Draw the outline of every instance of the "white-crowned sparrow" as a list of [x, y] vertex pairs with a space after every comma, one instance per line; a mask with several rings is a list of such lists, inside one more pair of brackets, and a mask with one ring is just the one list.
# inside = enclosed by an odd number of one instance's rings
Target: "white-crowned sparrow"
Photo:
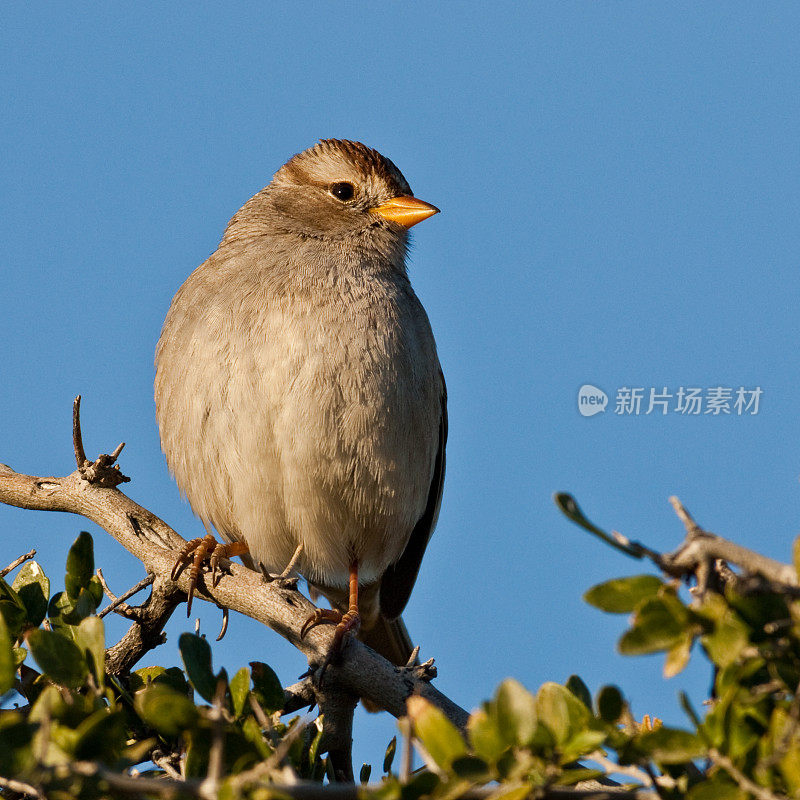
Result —
[[359, 142], [323, 140], [287, 161], [270, 182], [234, 215], [216, 252], [190, 275], [173, 299], [157, 347], [155, 397], [162, 444], [169, 466], [195, 512], [228, 541], [246, 543], [245, 562], [272, 573], [282, 571], [301, 547], [295, 569], [331, 601], [335, 611], [317, 611], [303, 631], [321, 622], [337, 623], [336, 648], [347, 631], [360, 629], [360, 637], [396, 663], [405, 663], [412, 645], [399, 617], [407, 602], [438, 515], [444, 475], [447, 425], [445, 385], [428, 319], [408, 280], [405, 263], [409, 228], [439, 210], [413, 197], [405, 178], [390, 160]]

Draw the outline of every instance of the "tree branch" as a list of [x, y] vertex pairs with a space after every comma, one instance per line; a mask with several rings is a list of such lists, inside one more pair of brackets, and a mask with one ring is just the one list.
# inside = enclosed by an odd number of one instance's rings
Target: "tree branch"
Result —
[[[794, 596], [800, 596], [800, 581], [794, 566], [771, 559], [703, 529], [698, 525], [676, 496], [669, 499], [687, 532], [684, 542], [672, 553], [661, 553], [616, 532], [607, 533], [586, 518], [573, 497], [566, 493], [557, 493], [554, 497], [557, 506], [570, 520], [628, 556], [639, 559], [648, 558], [656, 566], [671, 577], [680, 578], [698, 575], [717, 559], [737, 566], [748, 576], [766, 581], [772, 590]], [[719, 573], [724, 577], [724, 567]]]

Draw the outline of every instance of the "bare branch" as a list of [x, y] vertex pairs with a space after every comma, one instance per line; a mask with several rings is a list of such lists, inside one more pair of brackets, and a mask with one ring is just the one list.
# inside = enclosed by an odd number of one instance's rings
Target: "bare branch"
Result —
[[101, 618], [105, 616], [112, 611], [117, 611], [124, 616], [136, 617], [136, 611], [129, 606], [125, 601], [140, 591], [153, 583], [155, 579], [155, 575], [151, 574], [140, 581], [122, 595], [117, 597], [112, 593], [106, 582], [101, 569], [97, 568], [96, 573], [106, 594], [112, 602], [106, 608], [99, 612], [97, 616]]
[[84, 479], [90, 482], [109, 487], [113, 487], [125, 482], [129, 482], [130, 478], [122, 474], [118, 466], [114, 465], [126, 443], [120, 443], [111, 454], [102, 454], [93, 462], [86, 458], [82, 437], [80, 418], [80, 404], [81, 398], [79, 394], [75, 399], [73, 405], [73, 444], [77, 470]]
[[734, 564], [749, 573], [760, 576], [772, 583], [775, 589], [795, 594], [799, 587], [797, 574], [793, 566], [776, 561], [709, 532], [701, 531], [694, 538], [688, 539], [674, 553], [663, 555], [662, 568], [671, 574], [680, 575], [694, 573], [701, 563], [714, 559], [721, 559], [730, 564]]
[[183, 597], [183, 593], [172, 583], [156, 577], [150, 596], [145, 603], [130, 611], [135, 612], [135, 620], [123, 638], [115, 645], [106, 650], [106, 669], [110, 674], [117, 675], [126, 674], [146, 653], [164, 642], [163, 629]]
[[43, 791], [25, 782], [9, 778], [0, 777], [0, 788], [9, 790], [16, 793], [29, 797], [37, 798], [40, 800], [46, 800], [46, 796]]
[[626, 776], [640, 782], [646, 787], [653, 787], [653, 780], [649, 774], [635, 765], [622, 766], [608, 758], [604, 755], [602, 751], [595, 751], [584, 758], [585, 761], [590, 761], [596, 763], [605, 770], [608, 775], [617, 774]]
[[0, 578], [3, 578], [23, 563], [28, 560], [32, 559], [36, 554], [36, 550], [32, 549], [27, 553], [18, 557], [7, 566], [0, 571]]
[[216, 689], [210, 714], [212, 723], [212, 739], [208, 759], [207, 777], [200, 788], [204, 794], [210, 800], [216, 797], [219, 790], [219, 784], [223, 777], [224, 760], [224, 727], [225, 717], [223, 706], [227, 684], [225, 677], [220, 677]]
[[[793, 566], [769, 558], [702, 529], [676, 497], [671, 497], [670, 501], [687, 531], [686, 539], [677, 550], [671, 553], [663, 554], [627, 538], [616, 532], [610, 535], [592, 523], [583, 513], [572, 496], [565, 493], [557, 493], [555, 497], [556, 504], [569, 519], [627, 555], [637, 558], [648, 558], [661, 570], [672, 577], [679, 578], [690, 576], [698, 577], [698, 572], [713, 569], [722, 581], [729, 572], [724, 564], [734, 564], [750, 577], [760, 578], [768, 582], [772, 590], [800, 597], [800, 581]], [[703, 573], [699, 577], [702, 582], [710, 582], [712, 575]], [[718, 559], [726, 563], [713, 565]]]
[[354, 712], [359, 700], [358, 696], [336, 687], [330, 691], [326, 682], [315, 688], [316, 699], [323, 717], [323, 735], [319, 750], [327, 752], [336, 782], [354, 783], [352, 763], [352, 733]]
[[717, 766], [725, 770], [742, 789], [750, 793], [759, 800], [788, 800], [784, 795], [775, 794], [765, 787], [759, 785], [752, 781], [727, 757], [714, 748], [711, 748], [708, 753], [709, 759]]
[[284, 689], [284, 706], [281, 712], [283, 714], [292, 713], [301, 709], [313, 707], [317, 702], [313, 681], [309, 676], [296, 683]]
[[73, 403], [72, 425], [73, 429], [73, 445], [76, 465], [79, 470], [82, 469], [87, 462], [85, 451], [82, 440], [82, 435], [80, 421], [80, 411], [81, 395], [77, 395]]

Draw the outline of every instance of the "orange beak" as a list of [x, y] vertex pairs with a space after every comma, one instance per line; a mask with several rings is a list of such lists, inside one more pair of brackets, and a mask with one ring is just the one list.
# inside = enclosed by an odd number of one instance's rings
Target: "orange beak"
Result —
[[407, 229], [439, 212], [438, 208], [412, 196], [402, 195], [393, 198], [375, 208], [370, 209], [371, 213], [377, 214], [389, 221], [398, 224]]

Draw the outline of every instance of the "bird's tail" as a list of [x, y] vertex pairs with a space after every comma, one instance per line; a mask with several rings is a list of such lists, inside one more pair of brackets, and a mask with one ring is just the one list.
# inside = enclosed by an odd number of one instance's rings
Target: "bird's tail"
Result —
[[377, 621], [369, 630], [363, 631], [360, 638], [370, 647], [393, 663], [399, 666], [406, 666], [413, 650], [413, 643], [406, 627], [401, 617], [390, 621], [379, 614]]

